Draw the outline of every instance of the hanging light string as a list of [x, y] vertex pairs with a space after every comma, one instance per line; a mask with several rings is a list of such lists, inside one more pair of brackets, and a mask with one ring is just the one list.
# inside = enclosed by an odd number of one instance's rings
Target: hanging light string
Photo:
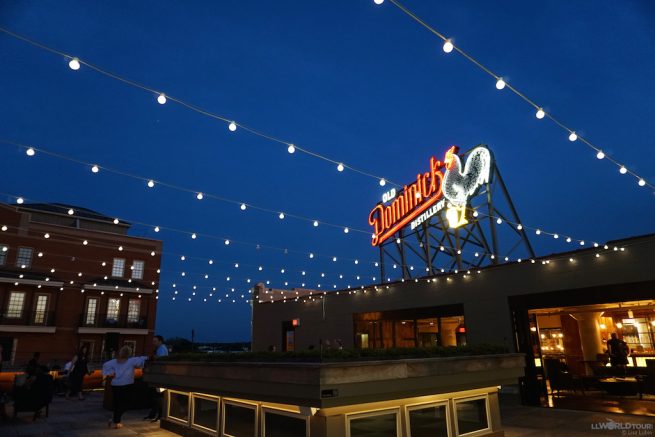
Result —
[[[641, 176], [605, 152], [598, 146], [594, 144], [587, 138], [582, 136], [572, 128], [565, 124], [550, 113], [545, 111], [543, 106], [540, 105], [510, 84], [501, 76], [495, 73], [471, 55], [459, 47], [449, 38], [430, 25], [404, 6], [397, 0], [388, 0], [401, 11], [444, 42], [443, 48], [444, 52], [449, 53], [454, 50], [470, 62], [487, 74], [496, 80], [496, 88], [500, 90], [507, 88], [524, 101], [534, 108], [537, 120], [546, 117], [556, 124], [560, 128], [568, 133], [568, 139], [572, 142], [579, 140], [591, 149], [595, 151], [598, 159], [606, 159], [618, 167], [620, 174], [626, 174], [630, 175], [636, 179], [639, 186], [647, 186], [655, 190], [655, 185], [647, 181]], [[376, 4], [381, 5], [385, 0], [374, 0]]]
[[337, 170], [341, 172], [346, 169], [376, 180], [382, 185], [389, 183], [398, 187], [402, 186], [399, 184], [361, 169], [300, 146], [237, 121], [204, 109], [198, 106], [164, 92], [116, 74], [96, 65], [32, 39], [0, 27], [0, 32], [38, 48], [63, 57], [69, 61], [69, 67], [73, 70], [78, 70], [83, 65], [106, 77], [110, 78], [135, 88], [151, 93], [156, 96], [159, 103], [164, 104], [170, 100], [192, 111], [227, 124], [230, 131], [235, 131], [240, 128], [254, 135], [272, 142], [285, 146], [290, 155], [297, 151], [307, 155], [330, 163], [337, 166]]
[[[148, 187], [153, 188], [157, 185], [161, 185], [176, 190], [188, 193], [194, 193], [198, 199], [210, 198], [238, 206], [244, 211], [249, 208], [277, 215], [279, 219], [290, 217], [303, 221], [311, 222], [315, 228], [322, 224], [335, 228], [342, 229], [344, 233], [356, 232], [371, 235], [370, 230], [364, 230], [352, 227], [325, 222], [299, 215], [286, 213], [240, 201], [231, 199], [216, 195], [183, 187], [119, 170], [99, 165], [43, 149], [8, 140], [0, 139], [0, 144], [9, 145], [22, 148], [29, 157], [35, 156], [37, 151], [46, 155], [78, 164], [90, 169], [94, 173], [100, 173], [100, 168], [111, 173], [145, 182]], [[466, 207], [475, 218], [479, 215], [496, 220], [500, 225], [503, 221], [515, 227], [518, 231], [531, 230], [537, 235], [548, 235], [558, 239], [563, 235], [563, 240], [569, 243], [574, 241], [584, 246], [586, 240], [572, 237], [568, 234], [543, 230], [541, 227], [529, 226], [505, 220], [503, 217], [486, 214], [479, 212], [473, 207]], [[233, 241], [228, 238], [205, 234], [198, 234], [193, 232], [171, 228], [166, 229], [171, 231], [189, 235], [193, 238], [200, 236], [227, 241]], [[234, 241], [235, 243], [267, 248], [276, 250], [289, 251], [288, 249], [270, 246], [263, 246], [257, 243]], [[152, 225], [134, 221], [129, 222], [158, 230], [165, 227]], [[311, 251], [291, 251], [293, 252], [313, 256]], [[21, 197], [6, 194], [16, 199], [22, 199]], [[447, 249], [456, 250], [458, 249], [450, 247]], [[353, 261], [356, 259], [344, 258]]]

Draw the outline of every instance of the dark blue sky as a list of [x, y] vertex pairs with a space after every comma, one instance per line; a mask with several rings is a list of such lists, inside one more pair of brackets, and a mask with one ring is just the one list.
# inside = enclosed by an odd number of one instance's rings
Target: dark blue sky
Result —
[[[0, 4], [0, 25], [120, 74], [328, 156], [397, 181], [408, 182], [427, 167], [429, 156], [442, 154], [452, 143], [466, 148], [482, 142], [490, 145], [524, 223], [586, 240], [602, 241], [653, 232], [655, 196], [581, 144], [568, 142], [567, 135], [548, 120], [537, 121], [533, 110], [509, 91], [496, 91], [493, 80], [456, 54], [444, 55], [440, 42], [386, 1], [381, 7], [368, 0], [300, 1], [93, 2], [8, 0]], [[157, 105], [154, 95], [117, 83], [85, 68], [72, 72], [64, 59], [0, 34], [0, 138], [31, 144], [102, 165], [282, 211], [367, 230], [368, 213], [383, 191], [376, 181], [351, 172], [338, 173], [334, 166], [242, 132], [229, 133], [225, 125], [171, 104]], [[370, 236], [291, 220], [206, 199], [160, 187], [149, 191], [142, 183], [103, 172], [94, 176], [88, 169], [41, 155], [29, 159], [17, 147], [0, 147], [1, 191], [40, 201], [72, 203], [130, 220], [325, 255], [312, 260], [303, 255], [220, 242], [135, 226], [132, 233], [165, 240], [158, 330], [166, 336], [185, 335], [194, 327], [200, 340], [248, 340], [250, 333], [250, 308], [246, 303], [217, 303], [215, 297], [248, 293], [247, 277], [279, 287], [322, 284], [323, 288], [370, 282], [377, 253], [370, 245]], [[655, 86], [655, 5], [652, 1], [426, 2], [407, 0], [408, 7], [544, 107], [650, 181], [655, 181]], [[221, 291], [207, 302], [171, 300], [174, 282], [185, 297], [197, 286], [197, 297], [206, 297], [213, 285]], [[530, 236], [539, 254], [570, 249], [564, 242]], [[202, 259], [180, 261], [179, 254]], [[342, 258], [361, 259], [359, 266]]]

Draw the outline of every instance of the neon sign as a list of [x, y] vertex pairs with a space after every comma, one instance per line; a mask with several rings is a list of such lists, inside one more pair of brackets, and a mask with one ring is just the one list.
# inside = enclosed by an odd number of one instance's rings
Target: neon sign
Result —
[[[415, 228], [445, 208], [449, 226], [454, 228], [468, 223], [466, 216], [466, 208], [469, 197], [475, 194], [481, 185], [488, 182], [491, 160], [491, 155], [488, 149], [481, 146], [474, 149], [469, 153], [463, 171], [461, 161], [457, 154], [458, 148], [453, 145], [446, 153], [443, 162], [431, 156], [429, 171], [417, 174], [416, 181], [403, 187], [390, 204], [378, 203], [369, 214], [369, 223], [374, 229], [371, 245], [376, 246], [382, 243], [411, 222], [411, 229]], [[390, 201], [389, 196], [385, 196]]]

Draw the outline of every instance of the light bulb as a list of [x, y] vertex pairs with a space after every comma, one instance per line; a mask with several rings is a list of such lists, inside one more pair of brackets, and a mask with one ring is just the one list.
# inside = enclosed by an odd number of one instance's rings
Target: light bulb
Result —
[[293, 154], [295, 151], [296, 150], [294, 145], [293, 144], [289, 144], [288, 148], [287, 149], [288, 153]]
[[381, 178], [379, 182], [380, 186], [385, 186], [386, 184], [386, 182], [384, 178]]
[[16, 200], [17, 205], [18, 204], [22, 204], [24, 203], [24, 199], [22, 197], [18, 197]]
[[374, 0], [374, 2], [376, 5], [380, 5], [385, 1], [383, 0]]
[[74, 70], [75, 71], [79, 70], [81, 65], [78, 58], [75, 57], [71, 59], [68, 64], [70, 69]]
[[522, 230], [523, 228], [524, 227], [520, 224], [518, 224], [517, 227], [518, 230]]
[[506, 83], [502, 78], [498, 78], [497, 82], [496, 83], [496, 88], [499, 90], [505, 89]]
[[114, 224], [119, 224], [119, 222], [120, 222], [118, 218], [115, 218], [113, 221]]
[[643, 178], [639, 180], [638, 183], [639, 186], [645, 186], [646, 184], [646, 182]]
[[345, 234], [349, 233], [349, 228], [347, 227], [344, 228], [344, 233], [347, 233]]
[[246, 210], [247, 207], [246, 204], [242, 203], [240, 206], [241, 211], [242, 210]]
[[284, 213], [280, 212], [278, 217], [280, 218], [278, 219], [284, 219], [285, 217]]
[[503, 223], [501, 222], [503, 222], [501, 218], [498, 218], [497, 220], [497, 224], [499, 224], [499, 225]]
[[230, 244], [230, 240], [228, 239], [227, 238], [224, 242], [225, 245], [229, 245]]
[[68, 215], [72, 215], [74, 214], [74, 210], [72, 208], [67, 211]]
[[91, 169], [91, 170], [93, 173], [97, 173], [99, 172], [99, 168], [98, 166], [94, 164]]
[[228, 128], [231, 132], [232, 132], [236, 131], [237, 127], [236, 123], [233, 121], [229, 123]]
[[337, 257], [333, 257], [332, 261], [333, 259], [333, 262], [335, 262], [337, 261]]
[[164, 93], [161, 93], [157, 98], [157, 102], [162, 105], [166, 103], [167, 99]]
[[29, 147], [26, 151], [27, 156], [34, 156], [35, 154], [35, 149], [31, 147]]
[[341, 163], [339, 163], [337, 167], [337, 169], [339, 172], [343, 172], [344, 168], [344, 165]]
[[454, 48], [454, 46], [450, 39], [447, 39], [444, 43], [442, 48], [445, 53], [451, 53]]
[[198, 236], [194, 233], [192, 233], [191, 236], [192, 239], [196, 239], [197, 237]]
[[554, 234], [553, 237], [554, 239], [558, 239], [559, 237], [559, 235], [558, 234]]
[[309, 256], [309, 258], [314, 258], [314, 254], [312, 253], [310, 253]]
[[535, 233], [537, 234], [535, 235], [540, 235], [541, 234], [541, 230], [539, 229], [537, 229]]
[[152, 180], [148, 180], [147, 185], [149, 188], [153, 188], [155, 184], [154, 180], [150, 179]]
[[196, 196], [196, 197], [198, 200], [202, 200], [203, 198], [204, 197], [202, 192], [198, 192]]
[[474, 217], [478, 217], [479, 214], [478, 211], [474, 211], [473, 214]]
[[577, 140], [577, 134], [575, 132], [571, 132], [568, 138], [569, 140], [569, 141], [573, 142]]
[[319, 226], [319, 222], [315, 220], [313, 223], [314, 228], [315, 227], [318, 227]]
[[161, 229], [157, 226], [154, 227], [154, 232], [157, 232], [157, 234], [160, 230]]
[[536, 118], [539, 119], [543, 119], [545, 117], [545, 113], [543, 109], [541, 108], [539, 108], [536, 113]]
[[605, 155], [603, 151], [598, 151], [597, 156], [596, 154], [597, 159], [601, 159], [605, 158]]

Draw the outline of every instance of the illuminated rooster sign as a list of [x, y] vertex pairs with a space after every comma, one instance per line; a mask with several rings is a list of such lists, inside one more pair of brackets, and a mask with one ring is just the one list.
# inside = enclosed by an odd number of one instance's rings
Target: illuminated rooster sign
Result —
[[[490, 152], [484, 147], [477, 147], [469, 153], [462, 173], [460, 157], [456, 154], [459, 149], [455, 145], [447, 151], [443, 162], [433, 157], [430, 160], [430, 168], [428, 172], [418, 174], [415, 182], [404, 186], [402, 190], [386, 207], [382, 202], [375, 206], [369, 215], [369, 223], [375, 228], [371, 245], [376, 246], [382, 243], [409, 223], [413, 229], [445, 208], [449, 226], [454, 228], [466, 224], [466, 209], [468, 200], [482, 184], [488, 183], [491, 159]], [[440, 171], [445, 168], [444, 174]]]

